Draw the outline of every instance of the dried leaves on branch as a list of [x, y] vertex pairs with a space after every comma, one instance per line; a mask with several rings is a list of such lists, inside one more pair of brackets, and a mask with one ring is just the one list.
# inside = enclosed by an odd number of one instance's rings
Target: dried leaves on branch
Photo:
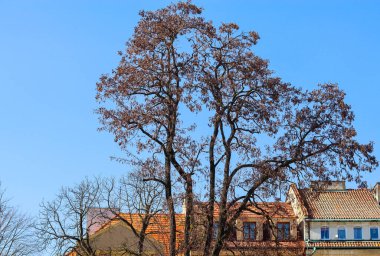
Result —
[[[250, 202], [255, 202], [262, 198], [274, 196], [279, 187], [295, 181], [303, 185], [313, 179], [343, 179], [361, 182], [361, 173], [371, 171], [377, 166], [372, 143], [362, 144], [356, 140], [356, 132], [353, 126], [354, 115], [350, 107], [345, 101], [345, 93], [335, 84], [324, 84], [309, 92], [284, 82], [268, 68], [268, 62], [255, 54], [254, 46], [260, 38], [256, 32], [241, 32], [237, 24], [227, 23], [216, 26], [202, 17], [202, 9], [189, 2], [180, 2], [159, 10], [140, 13], [141, 18], [121, 57], [120, 65], [110, 74], [102, 76], [97, 85], [97, 99], [102, 106], [98, 110], [103, 129], [113, 133], [120, 146], [128, 152], [128, 159], [132, 165], [140, 161], [157, 163], [157, 171], [146, 172], [146, 179], [158, 182], [165, 187], [165, 198], [171, 220], [171, 255], [176, 255], [176, 236], [175, 208], [172, 187], [177, 181], [181, 182], [186, 200], [185, 235], [183, 249], [187, 256], [195, 246], [192, 236], [194, 201], [197, 197], [208, 202], [206, 214], [208, 223], [205, 228], [202, 250], [204, 255], [219, 255], [235, 221]], [[215, 243], [211, 243], [213, 222], [218, 222], [220, 227]], [[219, 216], [215, 220], [213, 214], [215, 203], [219, 208]]]

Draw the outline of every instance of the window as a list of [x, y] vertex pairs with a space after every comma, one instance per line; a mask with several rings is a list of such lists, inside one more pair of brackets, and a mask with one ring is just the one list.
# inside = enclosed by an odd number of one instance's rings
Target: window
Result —
[[218, 224], [217, 222], [213, 224], [213, 239], [216, 239], [218, 234], [219, 226], [219, 222]]
[[328, 227], [324, 226], [326, 227], [321, 227], [321, 239], [324, 240], [328, 240], [329, 238], [329, 227]]
[[362, 227], [354, 227], [354, 239], [357, 240], [361, 240], [362, 238]]
[[371, 227], [370, 230], [370, 239], [373, 240], [377, 240], [379, 239], [378, 228], [376, 227]]
[[243, 225], [243, 230], [244, 240], [255, 240], [256, 230], [256, 223], [252, 222], [244, 222]]
[[341, 240], [345, 240], [346, 238], [346, 231], [344, 227], [339, 227], [338, 230], [338, 239]]
[[290, 238], [290, 224], [289, 222], [286, 222], [282, 223], [277, 223], [277, 229], [278, 231], [277, 236], [278, 240], [289, 240]]
[[232, 229], [232, 230], [228, 238], [228, 241], [236, 241], [237, 238], [236, 233], [236, 228], [235, 225]]

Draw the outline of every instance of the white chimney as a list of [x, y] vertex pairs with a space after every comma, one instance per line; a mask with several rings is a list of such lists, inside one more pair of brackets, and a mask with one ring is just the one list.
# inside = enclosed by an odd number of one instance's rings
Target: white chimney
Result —
[[339, 191], [346, 190], [345, 181], [312, 181], [311, 184], [311, 188], [316, 190], [333, 191]]
[[182, 206], [182, 214], [186, 214], [186, 199], [183, 199]]
[[380, 182], [377, 182], [373, 189], [373, 192], [374, 196], [379, 204], [380, 204]]

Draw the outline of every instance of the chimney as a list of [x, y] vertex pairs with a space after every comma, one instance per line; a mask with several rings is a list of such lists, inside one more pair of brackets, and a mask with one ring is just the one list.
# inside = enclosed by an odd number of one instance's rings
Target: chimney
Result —
[[186, 214], [186, 199], [183, 199], [182, 206], [182, 214]]
[[332, 191], [339, 191], [346, 190], [345, 181], [312, 181], [311, 184], [311, 188], [315, 190]]
[[118, 209], [100, 208], [89, 208], [87, 214], [87, 231], [89, 235], [92, 235], [106, 223], [116, 216], [114, 214], [120, 211]]
[[375, 198], [380, 205], [380, 182], [377, 182], [373, 189], [373, 193]]

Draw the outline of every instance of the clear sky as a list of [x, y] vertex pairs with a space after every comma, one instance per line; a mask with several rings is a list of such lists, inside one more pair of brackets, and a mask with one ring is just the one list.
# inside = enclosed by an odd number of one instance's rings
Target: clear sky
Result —
[[[138, 11], [142, 9], [155, 9], [167, 5], [170, 1], [158, 1], [68, 0], [62, 1], [40, 0], [0, 0], [0, 179], [13, 203], [25, 211], [35, 214], [42, 199], [52, 199], [60, 187], [76, 183], [86, 176], [101, 175], [121, 175], [127, 171], [128, 167], [110, 160], [110, 156], [123, 156], [110, 134], [97, 132], [99, 125], [94, 110], [97, 106], [95, 99], [95, 84], [101, 74], [110, 72], [118, 63], [117, 50], [124, 50], [124, 43], [130, 36], [138, 20]], [[356, 114], [356, 124], [361, 142], [375, 141], [377, 159], [380, 159], [380, 1], [238, 1], [193, 1], [206, 9], [204, 15], [216, 23], [232, 21], [238, 23], [243, 30], [255, 30], [262, 36], [256, 49], [259, 56], [270, 60], [270, 67], [286, 81], [298, 86], [311, 89], [319, 83], [336, 82], [347, 92], [347, 99]], [[366, 176], [370, 185], [380, 180], [380, 175], [378, 171]]]

